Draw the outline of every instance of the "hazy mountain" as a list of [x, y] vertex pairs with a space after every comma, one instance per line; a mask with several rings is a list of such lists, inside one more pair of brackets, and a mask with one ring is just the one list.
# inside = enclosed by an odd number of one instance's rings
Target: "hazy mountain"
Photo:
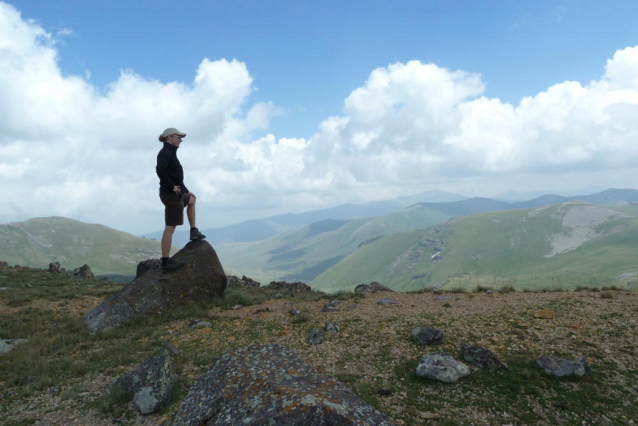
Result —
[[630, 189], [609, 189], [595, 194], [568, 197], [557, 195], [544, 195], [528, 201], [514, 202], [507, 202], [486, 198], [476, 197], [454, 202], [436, 203], [417, 203], [432, 210], [438, 210], [452, 216], [456, 216], [469, 215], [493, 211], [499, 211], [521, 209], [544, 206], [576, 200], [586, 201], [593, 204], [614, 206], [638, 202], [638, 190]]
[[89, 224], [61, 217], [33, 218], [26, 221], [0, 225], [0, 260], [5, 261], [12, 265], [28, 266], [47, 269], [50, 262], [59, 262], [63, 268], [74, 269], [87, 263], [95, 274], [110, 274], [135, 275], [137, 264], [143, 260], [160, 257], [159, 242], [139, 237], [96, 224]]
[[215, 247], [223, 265], [259, 281], [266, 282], [274, 280], [301, 281], [310, 281], [366, 242], [384, 235], [427, 227], [447, 221], [451, 216], [438, 211], [433, 211], [421, 206], [418, 206], [378, 217], [347, 220], [323, 220], [298, 229], [286, 232], [263, 241], [248, 243], [220, 244]]
[[357, 284], [377, 281], [394, 289], [403, 291], [431, 287], [474, 287], [481, 285], [498, 287], [507, 284], [520, 288], [539, 288], [572, 287], [576, 285], [620, 285], [638, 274], [638, 266], [635, 260], [638, 254], [638, 205], [609, 207], [574, 201], [566, 203], [534, 208], [485, 213], [455, 218], [445, 224], [415, 231], [392, 234], [366, 244], [317, 277], [310, 283], [313, 288], [329, 291], [350, 290]]
[[[392, 213], [419, 202], [443, 202], [458, 201], [466, 198], [458, 195], [436, 190], [430, 190], [415, 195], [384, 201], [378, 201], [361, 204], [345, 204], [330, 208], [311, 211], [303, 213], [296, 213], [282, 214], [262, 219], [251, 220], [228, 226], [217, 228], [202, 229], [202, 232], [207, 235], [207, 239], [214, 245], [221, 243], [244, 242], [260, 241], [278, 234], [286, 230], [297, 229], [318, 222], [326, 220], [346, 220], [380, 216]], [[184, 228], [178, 228], [173, 237], [173, 244], [177, 247], [181, 247], [188, 242], [188, 231]], [[148, 238], [161, 239], [162, 231], [144, 234]]]

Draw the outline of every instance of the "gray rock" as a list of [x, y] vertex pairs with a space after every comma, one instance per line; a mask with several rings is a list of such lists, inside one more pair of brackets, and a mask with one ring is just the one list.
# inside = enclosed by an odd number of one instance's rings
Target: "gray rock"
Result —
[[416, 369], [416, 373], [418, 377], [427, 378], [449, 383], [456, 383], [460, 378], [470, 375], [470, 370], [468, 366], [457, 360], [448, 353], [444, 352], [434, 352], [421, 359]]
[[161, 409], [169, 403], [174, 382], [174, 378], [172, 371], [170, 356], [170, 350], [164, 347], [158, 355], [145, 361], [133, 371], [117, 379], [113, 385], [112, 390], [120, 390], [133, 395], [133, 405], [136, 410], [142, 414], [147, 414], [155, 412]]
[[328, 302], [330, 303], [325, 304], [323, 308], [322, 307], [322, 312], [333, 312], [338, 310], [337, 308], [333, 302]]
[[327, 332], [332, 334], [341, 332], [340, 331], [340, 326], [339, 322], [327, 322], [324, 327]]
[[231, 275], [232, 276], [228, 276], [228, 287], [260, 287], [260, 283], [252, 279], [245, 276], [245, 275], [240, 279], [239, 277]]
[[293, 316], [297, 316], [303, 314], [303, 311], [299, 310], [296, 310], [292, 309], [294, 310], [289, 310], [288, 313]]
[[2, 354], [8, 352], [13, 349], [16, 345], [28, 342], [28, 339], [0, 339], [0, 354]]
[[437, 345], [441, 344], [443, 339], [444, 335], [443, 331], [437, 329], [433, 329], [421, 327], [417, 327], [412, 330], [412, 336], [415, 341], [420, 344], [427, 345]]
[[95, 279], [95, 277], [90, 267], [86, 264], [85, 263], [82, 267], [74, 269], [75, 270], [71, 271], [67, 272], [71, 275], [79, 276], [91, 279]]
[[198, 320], [192, 320], [188, 325], [189, 327], [194, 328], [210, 328], [212, 327], [212, 323], [206, 321]]
[[270, 289], [281, 290], [285, 290], [293, 294], [296, 292], [310, 292], [312, 291], [311, 287], [304, 283], [300, 282], [296, 282], [290, 283], [283, 281], [277, 282], [272, 280], [266, 287]]
[[180, 406], [174, 420], [173, 426], [226, 425], [339, 425], [386, 426], [393, 424], [389, 418], [372, 407], [331, 376], [317, 371], [305, 363], [286, 347], [281, 345], [251, 347], [230, 351], [219, 357], [211, 369], [194, 384]]
[[150, 271], [155, 270], [160, 270], [161, 266], [161, 259], [149, 259], [138, 263], [136, 270], [136, 278]]
[[310, 344], [319, 344], [323, 342], [324, 335], [317, 328], [313, 328], [311, 331], [310, 335], [308, 336], [307, 341]]
[[366, 285], [364, 284], [356, 286], [354, 291], [357, 293], [366, 293], [389, 292], [395, 292], [395, 291], [377, 282], [372, 282]]
[[134, 281], [110, 296], [85, 316], [85, 322], [91, 333], [119, 326], [130, 318], [151, 313], [159, 313], [176, 308], [190, 302], [202, 303], [222, 299], [227, 281], [225, 273], [215, 251], [207, 241], [203, 240], [190, 242], [172, 258], [177, 261], [182, 261], [187, 264], [178, 271], [169, 273], [159, 270], [149, 271], [140, 276], [136, 277]]
[[490, 350], [477, 345], [473, 345], [462, 343], [461, 346], [461, 356], [463, 360], [471, 364], [482, 368], [491, 369], [496, 369], [503, 368], [508, 369], [508, 367]]
[[399, 303], [395, 300], [390, 298], [381, 298], [374, 301], [374, 303], [381, 305], [388, 305], [393, 304], [397, 304]]
[[579, 358], [573, 361], [565, 359], [545, 356], [541, 356], [536, 361], [537, 365], [542, 368], [543, 368], [546, 374], [558, 377], [571, 376], [571, 375], [580, 377], [590, 375], [592, 371], [587, 360], [584, 358]]
[[439, 301], [444, 301], [449, 299], [449, 296], [438, 296], [434, 298], [434, 300]]
[[62, 273], [66, 272], [66, 269], [61, 267], [60, 263], [58, 262], [50, 262], [49, 265], [48, 272], [58, 273]]
[[9, 267], [9, 264], [5, 261], [0, 261], [0, 269], [4, 269]]

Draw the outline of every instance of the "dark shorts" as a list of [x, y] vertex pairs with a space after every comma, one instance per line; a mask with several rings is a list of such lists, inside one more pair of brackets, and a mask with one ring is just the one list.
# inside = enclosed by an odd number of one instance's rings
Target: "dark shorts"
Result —
[[169, 194], [160, 194], [160, 198], [165, 207], [165, 226], [176, 226], [183, 225], [184, 221], [184, 209], [189, 203], [191, 196], [187, 193], [182, 195], [181, 197], [174, 193]]

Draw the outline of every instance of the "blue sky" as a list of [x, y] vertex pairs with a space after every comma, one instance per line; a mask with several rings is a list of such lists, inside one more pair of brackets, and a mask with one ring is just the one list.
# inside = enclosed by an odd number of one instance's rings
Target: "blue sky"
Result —
[[318, 123], [327, 116], [340, 113], [344, 98], [367, 78], [371, 70], [393, 63], [417, 60], [450, 69], [480, 73], [487, 84], [486, 95], [516, 104], [525, 96], [534, 95], [552, 85], [569, 79], [586, 83], [601, 76], [603, 63], [617, 49], [638, 44], [635, 18], [638, 14], [638, 2], [613, 0], [604, 2], [587, 0], [547, 1], [512, 0], [508, 1], [347, 1], [339, 0], [317, 1], [174, 1], [158, 0], [138, 1], [29, 0], [8, 2], [22, 11], [24, 18], [34, 19], [50, 32], [70, 30], [73, 34], [61, 37], [58, 47], [62, 72], [80, 75], [90, 71], [90, 81], [103, 90], [117, 78], [121, 69], [130, 69], [148, 78], [170, 81], [190, 82], [201, 59], [236, 59], [246, 63], [258, 90], [251, 95], [254, 101], [272, 102], [286, 112], [273, 119], [269, 131], [285, 137], [310, 137], [317, 129]]
[[180, 152], [189, 188], [197, 193], [202, 227], [213, 227], [284, 212], [300, 212], [346, 203], [388, 199], [434, 189], [470, 196], [493, 196], [506, 192], [544, 191], [558, 193], [580, 188], [634, 187], [638, 161], [638, 25], [638, 2], [632, 1], [362, 1], [142, 1], [0, 1], [0, 97], [0, 184], [10, 188], [7, 203], [0, 204], [0, 224], [40, 216], [60, 215], [138, 233], [162, 228], [154, 165], [158, 135], [165, 127], [176, 127], [189, 134]]

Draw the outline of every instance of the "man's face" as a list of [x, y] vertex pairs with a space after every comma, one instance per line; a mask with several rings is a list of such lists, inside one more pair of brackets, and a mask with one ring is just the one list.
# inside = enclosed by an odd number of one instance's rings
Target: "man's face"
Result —
[[182, 137], [178, 135], [174, 134], [169, 136], [168, 136], [166, 140], [168, 143], [176, 147], [179, 147], [182, 141]]

